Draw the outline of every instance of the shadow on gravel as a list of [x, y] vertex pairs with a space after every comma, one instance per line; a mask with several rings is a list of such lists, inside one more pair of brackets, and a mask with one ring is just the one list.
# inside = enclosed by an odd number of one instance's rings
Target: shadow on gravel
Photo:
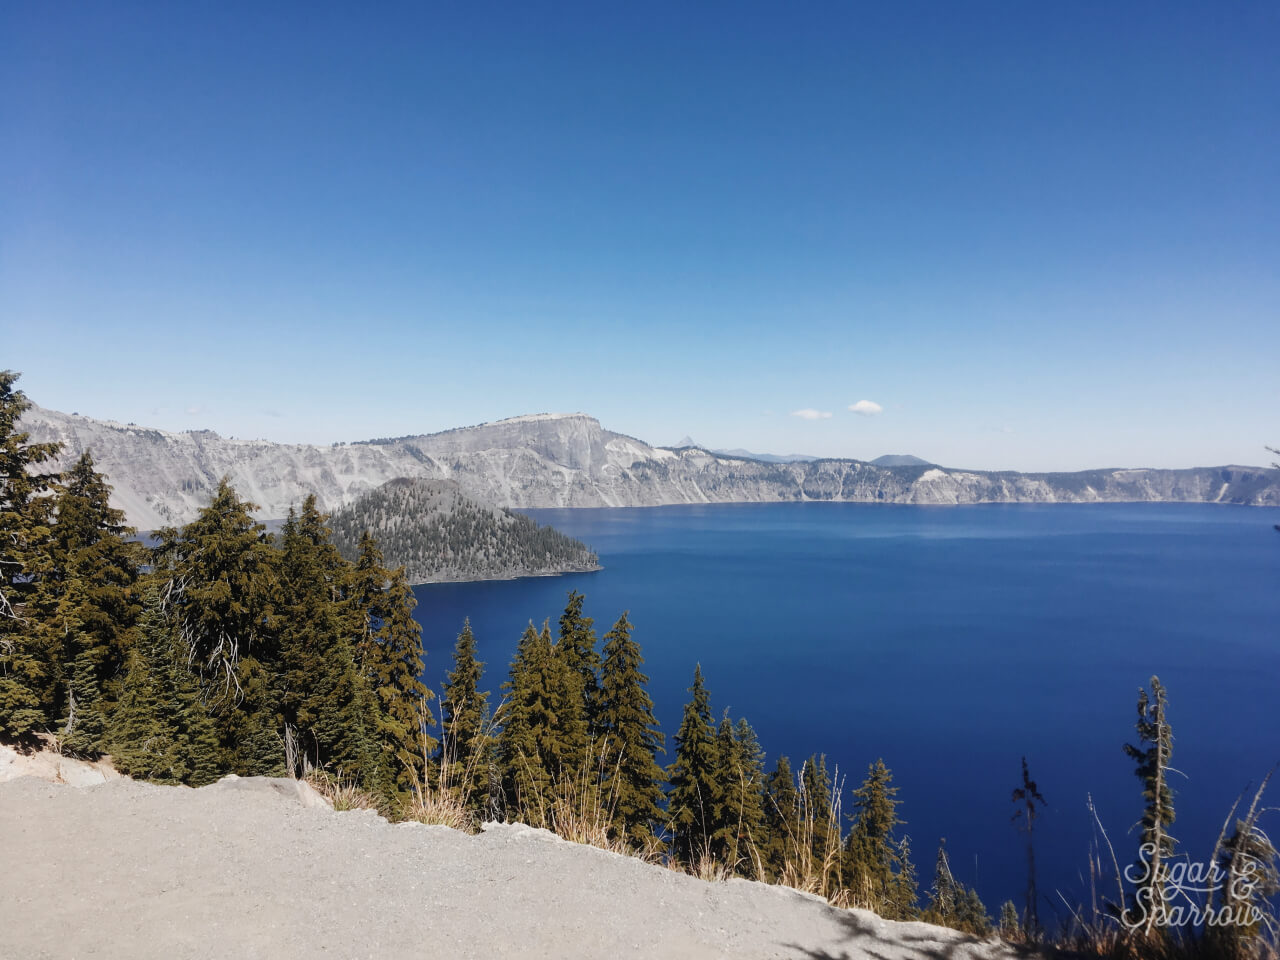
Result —
[[[943, 944], [927, 936], [913, 933], [904, 933], [894, 940], [883, 939], [876, 925], [848, 912], [837, 919], [851, 942], [850, 948], [837, 953], [829, 950], [807, 948], [797, 944], [781, 944], [786, 949], [794, 952], [794, 956], [818, 960], [961, 960], [966, 957], [981, 956], [984, 952], [981, 945], [985, 942], [971, 937], [966, 937]], [[1064, 960], [1072, 955], [1060, 951], [1009, 943], [1003, 943], [1004, 955], [1022, 960]]]

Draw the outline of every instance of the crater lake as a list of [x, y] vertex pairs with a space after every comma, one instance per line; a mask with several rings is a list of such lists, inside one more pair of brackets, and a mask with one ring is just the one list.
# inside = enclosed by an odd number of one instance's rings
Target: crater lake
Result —
[[519, 580], [425, 585], [415, 588], [427, 655], [426, 683], [439, 691], [463, 617], [470, 617], [494, 704], [521, 631], [529, 621], [557, 620], [569, 590], [582, 591], [600, 637], [626, 609], [645, 657], [651, 695], [672, 757], [672, 740], [697, 662], [704, 671], [715, 716], [747, 717], [767, 754], [767, 770], [784, 753], [796, 769], [808, 755], [822, 752], [844, 786], [844, 813], [852, 813], [851, 793], [878, 757], [891, 768], [923, 895], [930, 885], [937, 846], [945, 836], [953, 873], [976, 887], [993, 916], [1006, 898], [1022, 907], [1026, 874], [1025, 842], [1011, 821], [1023, 756], [1048, 805], [1035, 826], [1042, 922], [1089, 897], [1090, 795], [1123, 867], [1135, 858], [1142, 789], [1122, 745], [1134, 742], [1138, 689], [1158, 674], [1170, 697], [1179, 851], [1206, 860], [1233, 800], [1280, 760], [1280, 537], [1277, 510], [1197, 504], [998, 505], [928, 507], [813, 502], [525, 511], [593, 547], [605, 568], [601, 572]]

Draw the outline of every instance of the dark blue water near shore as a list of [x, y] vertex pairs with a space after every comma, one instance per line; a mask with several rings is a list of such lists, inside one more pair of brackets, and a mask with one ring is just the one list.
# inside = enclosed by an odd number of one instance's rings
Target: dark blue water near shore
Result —
[[596, 574], [416, 588], [428, 657], [427, 681], [438, 689], [461, 619], [471, 616], [492, 689], [499, 687], [523, 625], [557, 616], [569, 588], [583, 591], [601, 634], [627, 608], [644, 650], [658, 716], [668, 737], [674, 732], [696, 661], [703, 666], [716, 711], [748, 716], [772, 759], [825, 752], [852, 788], [878, 756], [893, 770], [923, 887], [927, 887], [938, 839], [945, 836], [956, 873], [977, 887], [993, 912], [1006, 897], [1021, 904], [1026, 852], [1009, 819], [1023, 754], [1050, 805], [1037, 829], [1041, 890], [1084, 899], [1090, 824], [1085, 798], [1091, 793], [1124, 863], [1135, 843], [1127, 831], [1140, 814], [1139, 784], [1121, 745], [1132, 740], [1137, 688], [1158, 673], [1170, 693], [1178, 784], [1176, 834], [1197, 860], [1205, 857], [1234, 797], [1280, 758], [1280, 538], [1277, 511], [1205, 505], [997, 505], [937, 507], [810, 503], [628, 509], [529, 511], [596, 548], [606, 569]]

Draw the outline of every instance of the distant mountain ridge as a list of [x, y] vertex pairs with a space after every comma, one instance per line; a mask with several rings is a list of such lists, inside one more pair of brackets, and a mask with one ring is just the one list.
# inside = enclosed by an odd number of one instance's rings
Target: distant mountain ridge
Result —
[[598, 558], [586, 545], [528, 517], [469, 498], [454, 480], [399, 478], [386, 483], [334, 512], [329, 521], [334, 544], [347, 559], [356, 561], [361, 534], [367, 530], [375, 536], [389, 567], [404, 566], [409, 583], [501, 579], [600, 570]]
[[696, 441], [686, 434], [682, 439], [667, 449], [676, 450], [687, 448], [695, 448], [715, 454], [745, 459], [750, 459], [770, 463], [806, 462], [821, 459], [816, 456], [801, 454], [780, 455], [754, 452], [741, 448], [710, 448]]
[[919, 466], [923, 467], [932, 466], [931, 462], [912, 455], [883, 455], [869, 462], [875, 466], [890, 467], [896, 467]]
[[405, 477], [454, 480], [465, 495], [489, 504], [511, 508], [546, 507], [641, 506], [688, 503], [818, 501], [913, 503], [1176, 501], [1280, 505], [1280, 473], [1264, 467], [1234, 466], [1181, 469], [1112, 469], [1065, 473], [986, 472], [917, 465], [886, 467], [855, 460], [821, 459], [806, 462], [774, 463], [691, 448], [665, 449], [604, 428], [593, 418], [580, 414], [521, 417], [432, 434], [361, 443], [324, 446], [223, 438], [212, 431], [170, 432], [32, 407], [21, 422], [36, 441], [57, 440], [65, 445], [53, 468], [64, 468], [88, 448], [114, 488], [113, 501], [142, 530], [190, 520], [207, 501], [218, 480], [226, 474], [242, 495], [259, 505], [261, 517], [278, 518], [313, 492], [324, 510], [334, 511], [390, 480]]
[[781, 455], [756, 453], [740, 448], [733, 449], [717, 449], [711, 452], [718, 454], [756, 460], [771, 463], [785, 463], [808, 462], [821, 459], [815, 456], [800, 454]]

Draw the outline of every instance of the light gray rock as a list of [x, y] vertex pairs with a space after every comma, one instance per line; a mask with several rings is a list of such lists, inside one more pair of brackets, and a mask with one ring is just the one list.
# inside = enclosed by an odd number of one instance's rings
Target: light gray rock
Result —
[[326, 799], [307, 782], [289, 778], [275, 778], [259, 776], [245, 777], [229, 774], [210, 786], [208, 789], [236, 793], [250, 793], [277, 798], [311, 809], [332, 809], [330, 802]]
[[633, 859], [566, 842], [546, 842], [538, 830], [502, 824], [474, 837], [450, 830], [399, 827], [378, 818], [308, 809], [256, 777], [194, 789], [148, 785], [121, 778], [86, 790], [25, 778], [0, 784], [0, 957], [28, 960], [51, 958], [227, 958], [286, 960], [324, 956], [386, 960], [431, 957], [548, 960], [567, 958], [736, 958], [858, 958], [864, 960], [1010, 960], [1027, 955], [995, 940], [979, 941], [944, 928], [888, 922], [868, 912], [839, 910], [796, 892], [749, 882], [709, 883]]
[[94, 786], [120, 777], [108, 760], [88, 761], [62, 756], [52, 750], [44, 749], [32, 752], [22, 752], [8, 745], [0, 744], [0, 782], [26, 777], [83, 787]]
[[595, 419], [581, 414], [528, 416], [428, 435], [326, 447], [228, 439], [209, 431], [175, 433], [104, 421], [33, 407], [22, 421], [35, 440], [58, 440], [65, 446], [56, 466], [66, 466], [88, 448], [114, 488], [113, 500], [141, 530], [189, 521], [206, 502], [221, 476], [228, 475], [241, 495], [259, 505], [262, 518], [280, 518], [312, 492], [330, 512], [395, 477], [453, 479], [468, 497], [510, 508], [626, 506], [728, 502], [841, 501], [929, 504], [1023, 502], [1180, 501], [1280, 505], [1278, 472], [1260, 467], [1231, 466], [1177, 470], [1111, 469], [1069, 473], [980, 472], [918, 465], [884, 467], [849, 459], [778, 463], [715, 454], [698, 448], [665, 449], [604, 429]]

